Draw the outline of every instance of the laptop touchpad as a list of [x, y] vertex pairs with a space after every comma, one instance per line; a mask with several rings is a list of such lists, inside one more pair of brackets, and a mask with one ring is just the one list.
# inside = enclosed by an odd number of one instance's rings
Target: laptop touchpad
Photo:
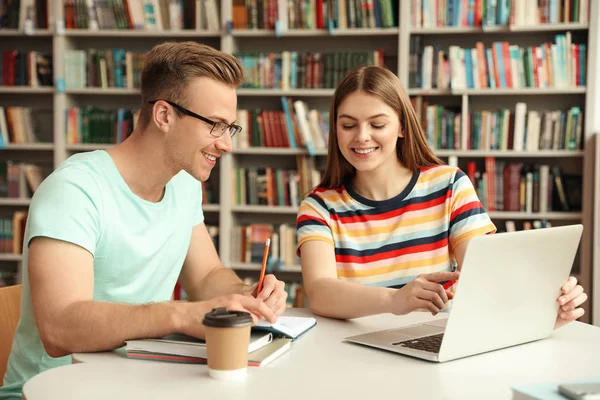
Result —
[[444, 332], [444, 328], [435, 326], [425, 325], [419, 325], [417, 326], [409, 327], [396, 330], [395, 333], [397, 333], [413, 337], [419, 337], [433, 335], [438, 334]]

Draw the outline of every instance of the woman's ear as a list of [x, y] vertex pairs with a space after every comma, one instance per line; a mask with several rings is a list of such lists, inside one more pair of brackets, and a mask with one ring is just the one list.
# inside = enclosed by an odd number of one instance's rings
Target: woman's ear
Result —
[[401, 128], [398, 133], [398, 137], [400, 138], [404, 138], [405, 136], [403, 131], [402, 130]]

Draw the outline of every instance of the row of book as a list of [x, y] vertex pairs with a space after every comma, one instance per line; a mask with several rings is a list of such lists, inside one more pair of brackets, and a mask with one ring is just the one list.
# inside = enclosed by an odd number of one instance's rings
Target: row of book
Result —
[[231, 235], [232, 259], [233, 263], [262, 263], [265, 244], [267, 239], [271, 239], [268, 258], [267, 267], [267, 272], [277, 272], [285, 270], [285, 266], [290, 266], [299, 265], [300, 261], [296, 253], [297, 242], [296, 237], [296, 229], [294, 225], [284, 224], [277, 226], [270, 224], [252, 224], [245, 226], [233, 226]]
[[[44, 126], [52, 119], [52, 110], [44, 109], [34, 109], [26, 107], [0, 107], [0, 147], [4, 147], [8, 144], [18, 144], [33, 143], [43, 141], [51, 141], [51, 127]], [[42, 127], [49, 128], [45, 132], [41, 129]]]
[[245, 72], [245, 79], [242, 88], [271, 88], [284, 89], [325, 88], [335, 88], [337, 84], [346, 74], [349, 70], [362, 65], [371, 65], [384, 66], [384, 53], [382, 49], [372, 51], [340, 52], [310, 52], [284, 51], [280, 53], [270, 52], [255, 53], [241, 52], [233, 54], [242, 61]]
[[13, 213], [12, 218], [0, 217], [0, 253], [18, 254], [22, 254], [25, 229], [28, 213], [25, 211], [17, 211]]
[[581, 210], [582, 198], [582, 186], [581, 175], [564, 173], [558, 165], [528, 165], [518, 162], [497, 161], [494, 157], [486, 157], [483, 170], [478, 170], [476, 162], [467, 163], [467, 173], [473, 184], [480, 200], [487, 211], [505, 211], [534, 213], [539, 212], [564, 211], [564, 212]]
[[586, 65], [587, 61], [586, 44], [572, 44], [571, 33], [555, 35], [555, 43], [544, 43], [538, 46], [521, 47], [505, 41], [492, 43], [487, 49], [482, 42], [477, 42], [475, 48], [461, 48], [457, 46], [450, 46], [447, 50], [437, 46], [428, 45], [421, 49], [421, 36], [410, 36], [409, 87], [430, 89], [434, 88], [441, 89], [527, 88], [572, 87], [581, 87], [586, 85]]
[[515, 221], [511, 220], [505, 221], [503, 228], [497, 224], [496, 225], [499, 233], [502, 232], [514, 232], [520, 230], [525, 230], [538, 229], [549, 228], [553, 226], [548, 220], [542, 219], [541, 220], [523, 221], [519, 223]]
[[17, 271], [13, 270], [1, 270], [0, 268], [0, 288], [1, 288], [18, 284]]
[[243, 129], [234, 139], [235, 148], [262, 147], [306, 148], [312, 150], [326, 148], [328, 143], [329, 127], [329, 113], [319, 111], [315, 109], [309, 109], [307, 103], [299, 100], [294, 101], [285, 97], [281, 97], [283, 111], [254, 109], [250, 110], [241, 109], [237, 111], [237, 122]]
[[2, 0], [0, 3], [0, 30], [4, 28], [11, 29], [25, 30], [32, 29], [49, 29], [49, 20], [53, 20], [52, 16], [53, 12], [51, 1], [47, 0]]
[[253, 1], [241, 0], [233, 0], [233, 28], [238, 29], [278, 29], [282, 31], [289, 29], [324, 29], [335, 28], [339, 29], [356, 28], [387, 28], [397, 26], [398, 2], [391, 0], [311, 0], [287, 1], [257, 0]]
[[28, 86], [33, 87], [48, 86], [52, 86], [53, 82], [52, 67], [52, 56], [35, 51], [30, 51], [26, 52], [15, 50], [2, 51], [2, 59], [0, 65], [0, 86]]
[[113, 29], [158, 31], [169, 30], [175, 31], [185, 29], [217, 31], [220, 26], [219, 9], [217, 0], [115, 0], [108, 1], [99, 0], [64, 0], [65, 25], [67, 29], [88, 29], [93, 31]]
[[88, 87], [111, 88], [122, 88], [133, 89], [141, 87], [141, 75], [143, 70], [146, 54], [114, 48], [102, 50], [93, 49], [83, 50], [67, 50], [64, 55], [65, 69], [65, 84], [67, 89], [80, 89]]
[[527, 110], [527, 104], [523, 102], [518, 102], [514, 111], [507, 109], [475, 111], [467, 115], [466, 132], [461, 128], [462, 118], [461, 112], [449, 109], [439, 105], [431, 105], [421, 97], [416, 97], [411, 99], [428, 139], [429, 145], [434, 149], [477, 150], [509, 150], [526, 151], [549, 150], [578, 150], [582, 148], [583, 113], [579, 107], [575, 106], [567, 110]]
[[235, 168], [232, 172], [232, 178], [233, 190], [232, 197], [234, 204], [243, 205], [286, 206], [298, 207], [300, 203], [320, 181], [322, 176], [322, 171], [315, 166], [315, 159], [312, 157], [296, 156], [296, 169], [290, 169], [267, 167], [245, 167]]
[[106, 109], [87, 106], [82, 108], [76, 107], [72, 107], [65, 110], [65, 114], [66, 138], [67, 144], [90, 143], [117, 144], [123, 142], [132, 133], [139, 114], [137, 110], [130, 110], [122, 108], [114, 109]]
[[31, 198], [32, 195], [39, 186], [45, 177], [44, 171], [40, 166], [27, 163], [20, 163], [12, 161], [0, 161], [0, 198]]
[[509, 25], [534, 25], [548, 23], [570, 23], [574, 22], [585, 23], [589, 21], [589, 0], [549, 0], [545, 1], [533, 0], [505, 0], [493, 1], [471, 0], [411, 0], [411, 25], [416, 28], [447, 27], [476, 27], [481, 26], [485, 27]]

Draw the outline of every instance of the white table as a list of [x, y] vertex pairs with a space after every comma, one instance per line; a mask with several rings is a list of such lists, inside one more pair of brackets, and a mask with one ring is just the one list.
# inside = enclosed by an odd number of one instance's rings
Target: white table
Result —
[[[554, 332], [551, 338], [536, 342], [440, 364], [415, 359], [380, 350], [344, 342], [343, 338], [351, 335], [416, 323], [438, 318], [425, 313], [414, 313], [408, 316], [379, 315], [350, 321], [342, 321], [317, 317], [318, 325], [295, 342], [287, 353], [265, 367], [249, 367], [248, 379], [241, 383], [223, 382], [208, 378], [206, 365], [191, 365], [127, 359], [122, 349], [112, 352], [75, 354], [71, 365], [43, 372], [26, 383], [23, 391], [27, 400], [48, 399], [164, 399], [168, 398], [187, 399], [311, 399], [315, 398], [346, 399], [511, 399], [511, 385], [564, 381], [600, 376], [600, 328], [576, 322]], [[309, 310], [287, 310], [286, 315], [310, 316]]]

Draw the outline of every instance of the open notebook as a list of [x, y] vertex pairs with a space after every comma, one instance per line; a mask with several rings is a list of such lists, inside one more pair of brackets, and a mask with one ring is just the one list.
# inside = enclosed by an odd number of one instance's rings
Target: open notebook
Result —
[[[204, 359], [207, 357], [205, 341], [197, 338], [181, 334], [172, 334], [159, 339], [139, 339], [126, 341], [126, 349], [127, 357], [132, 358], [164, 359], [164, 356], [172, 356], [202, 358]], [[262, 332], [258, 331], [251, 333], [250, 343], [248, 350], [251, 353], [267, 345], [272, 341], [273, 335], [269, 332]], [[174, 359], [172, 361], [178, 361]]]
[[273, 324], [265, 320], [260, 320], [257, 325], [252, 328], [253, 332], [260, 331], [264, 331], [273, 333], [277, 337], [283, 336], [294, 340], [316, 325], [316, 319], [308, 317], [298, 317], [280, 316], [277, 322]]

